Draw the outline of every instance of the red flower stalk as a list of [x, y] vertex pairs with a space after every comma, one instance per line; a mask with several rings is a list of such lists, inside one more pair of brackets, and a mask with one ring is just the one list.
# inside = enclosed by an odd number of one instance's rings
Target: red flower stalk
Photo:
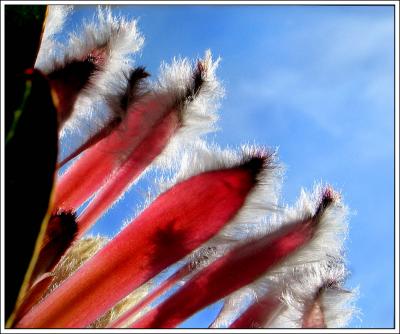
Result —
[[[79, 235], [82, 235], [104, 212], [123, 192], [150, 164], [162, 151], [178, 127], [179, 121], [178, 114], [173, 109], [155, 124], [149, 125], [150, 133], [146, 136], [137, 145], [129, 156], [110, 177], [109, 169], [99, 176], [99, 180], [96, 180], [86, 188], [86, 195], [91, 189], [97, 190], [99, 183], [108, 177], [107, 181], [99, 191], [99, 192], [85, 210], [78, 220], [79, 228]], [[118, 157], [108, 154], [105, 159], [115, 160]], [[142, 115], [147, 119], [149, 115], [147, 107]], [[109, 152], [107, 148], [103, 148], [99, 147], [98, 150]], [[134, 115], [138, 116], [139, 112], [137, 109]], [[142, 122], [141, 130], [146, 128]], [[84, 201], [85, 197], [81, 197], [80, 203]], [[111, 162], [108, 166], [113, 166]], [[61, 188], [63, 183], [59, 183]], [[80, 160], [76, 163], [80, 164]]]
[[[84, 156], [76, 161], [59, 180], [55, 200], [55, 207], [64, 208], [77, 208], [91, 196], [104, 182], [111, 173], [119, 168], [125, 160], [124, 153], [129, 152], [139, 145], [141, 139], [146, 138], [146, 134], [152, 130], [152, 122], [150, 116], [157, 121], [157, 115], [162, 114], [156, 100], [151, 100], [139, 109], [136, 108], [135, 112], [130, 112], [123, 125], [122, 124], [108, 136], [86, 151]], [[176, 121], [170, 125], [172, 129], [176, 126]]]

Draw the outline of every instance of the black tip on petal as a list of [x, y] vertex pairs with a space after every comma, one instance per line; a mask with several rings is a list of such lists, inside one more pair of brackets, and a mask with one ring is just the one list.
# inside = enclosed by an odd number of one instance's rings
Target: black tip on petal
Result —
[[95, 62], [89, 57], [83, 60], [76, 60], [72, 61], [61, 68], [57, 69], [48, 75], [49, 79], [52, 80], [62, 81], [64, 85], [69, 85], [73, 84], [74, 91], [78, 92], [87, 84], [91, 75], [99, 69]]
[[204, 78], [204, 68], [203, 64], [199, 61], [195, 70], [192, 77], [192, 81], [190, 85], [187, 89], [186, 92], [185, 97], [189, 102], [194, 100], [198, 95], [205, 81]]
[[56, 237], [66, 239], [73, 239], [77, 233], [78, 227], [76, 219], [77, 219], [77, 214], [73, 211], [59, 211], [52, 215], [49, 221], [48, 230], [48, 236], [53, 238]]
[[57, 94], [58, 100], [58, 104], [57, 106], [60, 126], [71, 116], [75, 102], [78, 96], [84, 88], [88, 87], [90, 80], [94, 73], [99, 70], [99, 66], [89, 57], [83, 60], [75, 60], [67, 64], [63, 67], [55, 70], [48, 75], [52, 89]]
[[76, 237], [78, 230], [78, 226], [76, 220], [76, 214], [72, 211], [58, 211], [51, 216], [48, 223], [45, 235], [42, 242], [42, 246], [31, 278], [31, 282], [34, 282], [40, 275], [52, 271], [64, 254], [72, 244]]
[[272, 153], [261, 150], [253, 152], [250, 156], [244, 158], [240, 166], [242, 168], [248, 170], [251, 174], [253, 178], [254, 182], [256, 182], [259, 180], [259, 176], [262, 171], [268, 169], [272, 167], [273, 155]]
[[320, 217], [325, 211], [327, 208], [337, 201], [338, 197], [338, 195], [331, 187], [327, 186], [323, 191], [322, 194], [321, 199], [315, 214], [316, 217]]
[[150, 75], [147, 71], [146, 73], [145, 67], [141, 66], [138, 67], [131, 71], [130, 75], [129, 80], [130, 85], [132, 85], [138, 81], [138, 80], [146, 78], [150, 76]]
[[139, 94], [141, 86], [141, 82], [146, 78], [151, 75], [146, 71], [144, 67], [140, 66], [130, 71], [127, 81], [128, 81], [125, 93], [121, 96], [120, 101], [120, 105], [121, 109], [126, 111], [128, 107], [132, 104], [132, 102], [136, 100]]

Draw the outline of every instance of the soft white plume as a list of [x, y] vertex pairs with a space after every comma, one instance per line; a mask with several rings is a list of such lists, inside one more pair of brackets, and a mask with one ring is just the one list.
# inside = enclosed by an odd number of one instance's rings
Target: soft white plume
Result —
[[[92, 77], [87, 87], [77, 99], [72, 117], [65, 124], [61, 136], [70, 131], [75, 132], [81, 131], [81, 125], [87, 123], [87, 119], [91, 119], [94, 123], [103, 124], [114, 114], [114, 99], [118, 99], [125, 90], [128, 82], [127, 73], [132, 67], [132, 61], [130, 55], [140, 50], [144, 42], [144, 38], [137, 29], [136, 20], [127, 21], [124, 17], [114, 16], [109, 7], [104, 8], [99, 6], [95, 17], [92, 21], [83, 23], [83, 32], [79, 34], [74, 33], [70, 34], [68, 42], [64, 49], [63, 55], [54, 59], [49, 63], [47, 71], [51, 71], [72, 61], [82, 59], [95, 50], [101, 49], [105, 56], [105, 64], [101, 65], [99, 70]], [[99, 105], [98, 100], [108, 103]]]
[[231, 149], [222, 149], [215, 145], [206, 144], [204, 141], [195, 141], [182, 152], [182, 155], [176, 158], [172, 165], [179, 168], [175, 175], [169, 179], [163, 179], [159, 181], [160, 191], [164, 191], [171, 187], [175, 184], [183, 181], [195, 175], [208, 171], [231, 168], [254, 156], [267, 156], [270, 160], [257, 176], [257, 183], [248, 195], [244, 204], [232, 220], [210, 243], [204, 244], [204, 247], [211, 247], [215, 245], [221, 246], [239, 242], [245, 239], [260, 233], [259, 229], [264, 223], [265, 217], [278, 209], [277, 204], [280, 192], [283, 169], [279, 164], [276, 156], [274, 152], [268, 152], [265, 148], [248, 145], [243, 145], [239, 148], [235, 150]]
[[[313, 238], [303, 247], [299, 249], [296, 253], [289, 257], [278, 267], [273, 270], [279, 272], [282, 267], [288, 268], [304, 264], [318, 263], [326, 261], [329, 258], [343, 259], [344, 253], [344, 243], [347, 237], [348, 231], [348, 207], [341, 201], [339, 193], [333, 193], [334, 198], [334, 202], [325, 209], [323, 214], [316, 227]], [[314, 188], [313, 192], [309, 193], [302, 189], [299, 198], [294, 207], [287, 207], [282, 214], [278, 214], [271, 223], [271, 226], [278, 226], [282, 222], [291, 222], [301, 220], [315, 214], [317, 209], [321, 202], [325, 189], [331, 188], [318, 183]]]
[[[221, 59], [219, 58], [213, 62], [211, 51], [207, 50], [203, 58], [193, 63], [186, 59], [173, 59], [172, 64], [162, 63], [160, 70], [161, 72], [157, 81], [152, 86], [155, 95], [165, 97], [163, 102], [167, 105], [171, 105], [178, 101], [178, 105], [181, 125], [176, 133], [162, 153], [157, 159], [157, 164], [166, 165], [170, 164], [172, 159], [182, 151], [185, 146], [190, 145], [202, 135], [215, 130], [215, 124], [218, 119], [217, 110], [220, 104], [220, 101], [224, 94], [221, 84], [216, 77], [216, 70]], [[191, 100], [186, 99], [187, 90], [193, 85], [194, 75], [197, 69], [198, 64], [202, 64], [202, 69], [201, 76], [203, 81], [198, 92]]]
[[[155, 160], [153, 166], [168, 166], [171, 162], [183, 149], [205, 133], [215, 130], [214, 126], [218, 118], [216, 112], [223, 94], [223, 90], [220, 83], [217, 79], [215, 73], [219, 60], [213, 61], [210, 50], [205, 52], [204, 58], [192, 63], [187, 59], [174, 59], [171, 64], [162, 63], [158, 80], [146, 88], [147, 93], [140, 96], [133, 106], [129, 106], [128, 113], [134, 113], [145, 108], [150, 108], [146, 122], [150, 124], [164, 118], [173, 108], [179, 113], [179, 126], [163, 151]], [[108, 110], [107, 106], [94, 106], [92, 101], [92, 107], [87, 104], [84, 112], [76, 112], [73, 118], [62, 131], [66, 133], [74, 133], [78, 123], [87, 130], [83, 142], [112, 117]], [[200, 73], [201, 83], [196, 92], [191, 92], [196, 80], [196, 73]], [[117, 106], [113, 112], [119, 112]], [[200, 65], [201, 71], [197, 72]], [[118, 91], [122, 93], [122, 88]]]
[[45, 22], [45, 26], [42, 37], [41, 42], [40, 48], [37, 56], [35, 64], [35, 68], [39, 69], [45, 72], [48, 72], [48, 67], [51, 63], [51, 59], [53, 59], [57, 56], [57, 52], [62, 48], [61, 44], [55, 40], [55, 35], [61, 32], [65, 22], [72, 11], [73, 7], [69, 5], [48, 5], [46, 15]]
[[286, 306], [285, 310], [278, 315], [270, 325], [271, 327], [282, 328], [298, 328], [302, 326], [303, 318], [309, 304], [314, 302], [318, 296], [321, 301], [324, 321], [327, 328], [336, 328], [346, 326], [353, 316], [356, 311], [353, 305], [357, 294], [353, 291], [348, 291], [342, 287], [344, 281], [347, 273], [343, 263], [336, 260], [328, 261], [301, 266], [282, 276], [278, 274], [275, 278], [275, 284], [279, 284], [282, 288], [282, 303]]
[[[215, 321], [212, 327], [225, 327], [234, 321], [243, 311], [242, 300], [255, 302], [268, 295], [281, 294], [282, 308], [274, 315], [274, 319], [259, 325], [274, 328], [300, 328], [305, 305], [312, 300], [322, 287], [321, 297], [327, 327], [342, 327], [346, 325], [356, 311], [353, 306], [355, 293], [343, 290], [341, 287], [347, 274], [343, 262], [343, 241], [347, 231], [347, 208], [341, 203], [337, 194], [335, 200], [325, 211], [321, 217], [314, 236], [306, 245], [270, 270], [262, 277], [246, 287], [239, 290], [226, 298], [224, 307]], [[325, 188], [318, 184], [310, 195], [302, 189], [300, 197], [295, 206], [273, 215], [269, 221], [264, 221], [265, 225], [258, 229], [259, 237], [277, 230], [284, 225], [291, 222], [305, 219], [315, 214]], [[334, 285], [330, 286], [333, 281]]]

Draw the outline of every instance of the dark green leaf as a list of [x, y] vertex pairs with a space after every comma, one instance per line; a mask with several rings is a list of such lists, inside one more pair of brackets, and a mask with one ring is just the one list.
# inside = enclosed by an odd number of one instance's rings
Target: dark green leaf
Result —
[[5, 153], [5, 232], [6, 236], [5, 243], [5, 276], [7, 289], [6, 294], [6, 318], [10, 315], [14, 307], [16, 299], [31, 259], [42, 222], [48, 209], [50, 196], [52, 191], [58, 150], [58, 136], [57, 113], [52, 101], [50, 89], [47, 79], [38, 71], [34, 71], [32, 75], [26, 80], [25, 98], [18, 109], [20, 114], [17, 123], [7, 141]]
[[24, 92], [24, 81], [21, 77], [22, 73], [28, 68], [33, 67], [40, 44], [43, 23], [45, 18], [46, 9], [46, 5], [5, 5], [5, 76], [6, 80], [5, 93], [6, 98], [5, 129], [7, 134], [14, 118], [14, 112], [20, 105]]

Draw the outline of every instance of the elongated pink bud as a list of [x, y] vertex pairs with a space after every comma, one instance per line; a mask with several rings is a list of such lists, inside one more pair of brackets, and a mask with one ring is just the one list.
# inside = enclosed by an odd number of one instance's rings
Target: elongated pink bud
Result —
[[53, 214], [49, 220], [38, 257], [31, 278], [31, 283], [33, 283], [39, 276], [52, 271], [64, 254], [72, 244], [76, 237], [77, 230], [77, 226], [75, 213], [71, 212], [58, 212]]
[[270, 156], [250, 157], [241, 164], [230, 168], [202, 173], [178, 184], [158, 197], [142, 214], [122, 231], [91, 259], [87, 262], [73, 275], [65, 281], [44, 300], [23, 317], [16, 327], [21, 328], [27, 327], [46, 328], [85, 327], [102, 315], [117, 302], [170, 265], [179, 260], [216, 234], [226, 223], [232, 219], [245, 202], [247, 196], [256, 184], [258, 175], [270, 162]]
[[[59, 163], [58, 168], [62, 167], [65, 164], [107, 136], [120, 124], [124, 117], [123, 117], [131, 106], [140, 99], [140, 96], [144, 95], [143, 80], [150, 75], [145, 71], [144, 67], [138, 67], [130, 71], [126, 89], [122, 95], [118, 96], [120, 98], [113, 98], [110, 102], [110, 108], [114, 108], [115, 115], [96, 132], [92, 135], [82, 144]], [[114, 103], [114, 100], [119, 100], [118, 104]]]
[[[327, 206], [334, 200], [327, 194], [322, 200], [314, 216], [282, 227], [277, 231], [257, 240], [252, 241], [233, 250], [204, 269], [197, 274], [172, 296], [142, 317], [131, 326], [134, 328], [172, 328], [176, 326], [199, 310], [252, 282], [272, 267], [309, 242], [313, 236], [321, 216]], [[242, 273], [245, 267], [245, 275]]]
[[78, 219], [78, 236], [81, 236], [103, 213], [108, 207], [112, 205], [130, 184], [134, 180], [142, 173], [145, 169], [163, 150], [167, 144], [170, 138], [174, 134], [179, 123], [179, 118], [176, 110], [171, 110], [171, 112], [153, 126], [152, 130], [149, 134], [134, 150], [123, 165], [117, 170], [102, 188]]
[[[153, 130], [153, 125], [162, 119], [166, 111], [164, 106], [160, 106], [159, 101], [151, 99], [128, 114], [126, 120], [122, 123], [108, 136], [100, 141], [85, 152], [84, 156], [74, 163], [59, 180], [56, 188], [55, 203], [55, 207], [67, 209], [76, 208], [82, 204], [95, 192], [102, 186], [110, 175], [126, 160], [126, 156], [136, 148]], [[170, 124], [171, 128], [176, 128], [176, 123]]]

